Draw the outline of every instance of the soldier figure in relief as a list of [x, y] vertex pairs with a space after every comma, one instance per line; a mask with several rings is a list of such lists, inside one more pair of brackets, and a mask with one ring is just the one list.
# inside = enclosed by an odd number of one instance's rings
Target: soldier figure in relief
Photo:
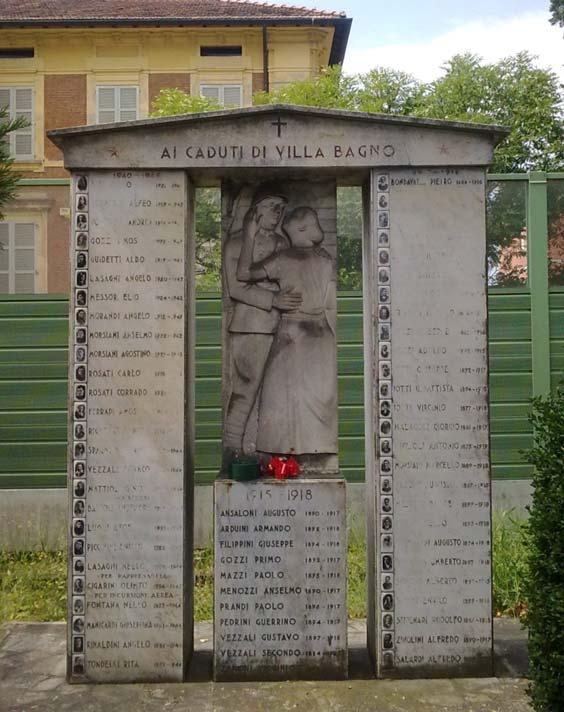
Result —
[[336, 285], [334, 260], [321, 245], [324, 236], [316, 211], [306, 206], [296, 209], [283, 220], [283, 228], [292, 245], [261, 260], [256, 260], [251, 231], [247, 233], [241, 253], [237, 275], [240, 280], [255, 282], [267, 278], [278, 284], [282, 292], [295, 287], [300, 290], [302, 301], [300, 306], [282, 314], [265, 369], [264, 380], [260, 397], [257, 447], [258, 451], [276, 454], [333, 454], [337, 452], [336, 335]]
[[229, 236], [224, 247], [223, 266], [224, 293], [231, 299], [231, 308], [228, 317], [228, 327], [231, 349], [231, 392], [227, 403], [224, 422], [224, 467], [238, 453], [243, 452], [243, 441], [248, 422], [260, 389], [268, 356], [278, 324], [281, 312], [288, 312], [300, 307], [302, 296], [291, 287], [281, 291], [276, 283], [266, 278], [250, 283], [237, 279], [237, 268], [245, 234], [252, 230], [253, 248], [252, 261], [260, 262], [290, 245], [289, 241], [276, 231], [288, 202], [285, 195], [276, 184], [266, 183], [259, 186], [253, 197], [252, 203], [244, 219], [242, 232]]

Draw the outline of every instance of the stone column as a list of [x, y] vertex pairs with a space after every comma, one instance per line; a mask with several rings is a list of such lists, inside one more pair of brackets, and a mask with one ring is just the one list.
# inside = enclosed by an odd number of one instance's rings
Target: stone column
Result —
[[87, 171], [72, 175], [73, 213], [71, 239], [72, 301], [70, 345], [69, 446], [69, 497], [70, 519], [69, 554], [68, 670], [70, 682], [182, 681], [192, 648], [192, 400], [193, 222], [192, 192], [182, 171]]
[[[251, 184], [224, 184], [223, 189], [223, 300], [224, 304], [223, 395], [224, 410], [223, 471], [215, 486], [215, 632], [214, 675], [216, 680], [330, 679], [347, 677], [346, 546], [345, 483], [338, 476], [336, 334], [336, 205], [334, 180], [304, 182], [285, 179]], [[275, 480], [272, 472], [250, 482], [233, 481], [241, 464], [265, 470], [274, 457], [291, 458], [300, 470], [297, 478]]]
[[458, 169], [399, 169], [372, 172], [365, 266], [366, 344], [372, 367], [366, 369], [367, 418], [371, 421], [367, 435], [367, 500], [369, 507], [369, 648], [380, 676], [416, 677], [492, 675], [491, 563], [485, 224], [485, 174], [481, 168]]

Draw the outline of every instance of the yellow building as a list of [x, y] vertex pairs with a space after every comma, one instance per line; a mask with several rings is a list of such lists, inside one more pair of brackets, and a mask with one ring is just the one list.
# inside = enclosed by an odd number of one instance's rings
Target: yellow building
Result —
[[8, 106], [12, 116], [25, 115], [30, 126], [11, 135], [10, 146], [23, 182], [17, 199], [10, 205], [0, 226], [0, 293], [43, 292], [60, 293], [68, 290], [68, 181], [59, 150], [46, 138], [46, 131], [58, 127], [147, 118], [153, 101], [162, 88], [177, 87], [193, 94], [214, 97], [227, 106], [250, 106], [254, 92], [276, 88], [293, 80], [314, 77], [322, 67], [343, 62], [351, 21], [346, 15], [290, 6], [227, 0], [94, 0], [81, 3], [71, 0], [5, 0], [0, 5], [0, 105]]

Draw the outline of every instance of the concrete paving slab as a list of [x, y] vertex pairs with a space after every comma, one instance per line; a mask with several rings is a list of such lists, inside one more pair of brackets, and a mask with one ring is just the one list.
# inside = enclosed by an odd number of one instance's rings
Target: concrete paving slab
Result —
[[192, 709], [201, 712], [273, 712], [277, 711], [332, 712], [531, 712], [526, 692], [527, 681], [524, 677], [527, 667], [526, 634], [515, 619], [497, 619], [494, 624], [496, 678], [441, 680], [411, 680], [393, 681], [373, 679], [366, 649], [364, 621], [349, 621], [349, 681], [341, 682], [211, 683], [213, 629], [210, 621], [195, 625], [195, 651], [189, 682], [181, 684], [68, 685], [65, 680], [65, 623], [9, 623], [0, 629], [0, 712], [109, 712], [135, 710], [142, 712], [185, 712]]

